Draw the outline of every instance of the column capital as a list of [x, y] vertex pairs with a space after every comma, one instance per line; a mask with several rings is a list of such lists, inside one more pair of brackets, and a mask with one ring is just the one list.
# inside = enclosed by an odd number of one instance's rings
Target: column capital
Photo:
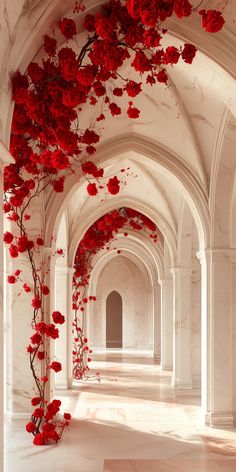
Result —
[[219, 257], [236, 258], [236, 248], [222, 247], [224, 248], [206, 248], [201, 250], [196, 253], [196, 255], [200, 262], [201, 263], [206, 260], [206, 261], [212, 259]]
[[170, 270], [171, 274], [174, 275], [187, 275], [191, 274], [192, 270], [192, 268], [190, 267], [184, 267], [178, 266], [180, 267], [172, 267]]

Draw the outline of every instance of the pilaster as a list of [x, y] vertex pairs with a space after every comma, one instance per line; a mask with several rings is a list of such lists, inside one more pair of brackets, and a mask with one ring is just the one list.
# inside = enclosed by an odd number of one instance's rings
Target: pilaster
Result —
[[192, 269], [187, 267], [176, 267], [171, 269], [171, 271], [173, 278], [173, 369], [172, 386], [179, 389], [192, 389], [191, 355], [191, 279]]
[[202, 284], [202, 410], [206, 424], [213, 426], [223, 426], [228, 427], [233, 425], [231, 372], [232, 358], [231, 317], [231, 258], [232, 254], [230, 249], [208, 249], [197, 254], [201, 262]]

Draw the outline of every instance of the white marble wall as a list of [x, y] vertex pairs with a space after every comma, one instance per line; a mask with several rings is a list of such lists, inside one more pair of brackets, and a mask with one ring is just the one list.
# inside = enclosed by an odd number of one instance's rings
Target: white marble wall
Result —
[[236, 420], [236, 315], [235, 317], [236, 309], [236, 262], [235, 257], [234, 255], [234, 260], [232, 264], [232, 269], [231, 292], [231, 304], [232, 308], [231, 313], [232, 338], [232, 364], [231, 369], [232, 389], [232, 413], [234, 417], [234, 420]]
[[109, 262], [103, 269], [98, 279], [96, 294], [97, 300], [91, 311], [91, 331], [89, 335], [91, 344], [95, 347], [102, 348], [106, 347], [106, 299], [110, 292], [114, 290], [118, 291], [122, 297], [123, 307], [123, 348], [149, 349], [153, 349], [153, 331], [150, 330], [150, 319], [153, 314], [149, 312], [150, 308], [149, 297], [150, 287], [145, 287], [145, 282], [139, 269], [136, 265], [127, 258], [122, 256], [118, 256]]

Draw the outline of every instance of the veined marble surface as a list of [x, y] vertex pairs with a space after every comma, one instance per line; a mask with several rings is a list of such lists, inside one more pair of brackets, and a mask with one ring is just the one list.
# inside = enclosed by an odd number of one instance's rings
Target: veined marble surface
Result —
[[140, 357], [133, 355], [114, 353], [101, 354], [96, 355], [91, 367], [101, 372], [101, 382], [84, 382], [75, 390], [58, 392], [54, 397], [62, 399], [63, 411], [70, 411], [73, 416], [70, 428], [65, 434], [60, 444], [56, 446], [35, 447], [31, 445], [32, 437], [24, 431], [24, 420], [7, 420], [5, 442], [5, 472], [40, 472], [44, 470], [48, 472], [198, 472], [234, 472], [236, 468], [236, 430], [221, 430], [208, 428], [201, 425], [200, 414], [200, 399], [191, 392], [184, 394], [176, 393], [170, 386], [171, 373], [161, 371], [159, 366], [150, 356]]

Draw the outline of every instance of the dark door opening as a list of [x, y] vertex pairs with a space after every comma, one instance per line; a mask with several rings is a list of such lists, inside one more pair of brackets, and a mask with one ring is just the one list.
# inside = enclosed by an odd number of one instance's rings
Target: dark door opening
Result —
[[122, 298], [120, 294], [116, 291], [112, 291], [107, 298], [106, 303], [106, 348], [122, 348]]

